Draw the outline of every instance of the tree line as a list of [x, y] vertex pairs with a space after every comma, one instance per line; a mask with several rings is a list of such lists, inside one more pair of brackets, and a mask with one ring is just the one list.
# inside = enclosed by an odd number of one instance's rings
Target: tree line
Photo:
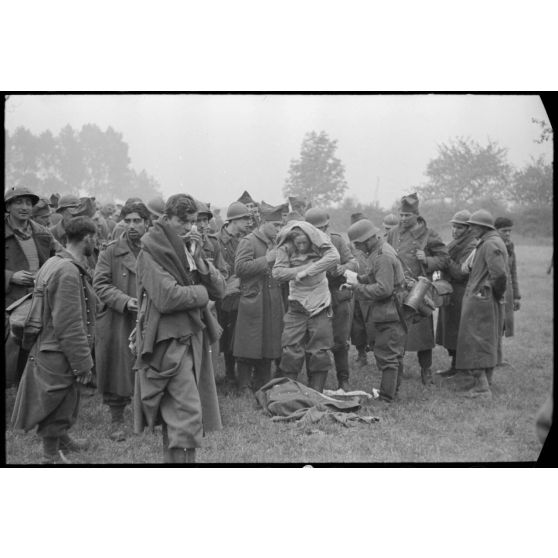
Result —
[[26, 185], [39, 195], [47, 197], [54, 193], [72, 193], [76, 195], [95, 197], [103, 201], [110, 201], [124, 197], [131, 192], [145, 200], [160, 194], [160, 184], [144, 170], [138, 172], [131, 168], [128, 147], [121, 134], [110, 127], [103, 131], [96, 124], [87, 124], [77, 131], [67, 124], [57, 135], [48, 130], [36, 136], [24, 127], [19, 127], [11, 134], [5, 130], [5, 179], [7, 185]]

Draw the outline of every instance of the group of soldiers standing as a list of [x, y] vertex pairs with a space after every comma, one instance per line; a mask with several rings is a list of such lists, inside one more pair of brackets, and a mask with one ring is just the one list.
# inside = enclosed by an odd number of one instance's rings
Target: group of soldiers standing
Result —
[[[111, 414], [110, 438], [119, 442], [129, 436], [123, 410], [132, 403], [135, 432], [162, 425], [164, 462], [192, 463], [204, 433], [222, 428], [214, 371], [217, 353], [224, 354], [225, 382], [241, 396], [257, 391], [274, 377], [299, 379], [305, 366], [310, 389], [323, 392], [329, 372], [334, 369], [339, 390], [350, 391], [349, 343], [356, 345], [358, 366], [367, 364], [367, 351], [373, 351], [381, 377], [378, 397], [388, 405], [396, 400], [403, 376], [403, 355], [416, 351], [423, 385], [433, 385], [432, 350], [436, 343], [446, 347], [452, 363], [447, 370], [438, 372], [440, 379], [462, 374], [471, 379], [466, 396], [490, 398], [493, 369], [502, 362], [501, 335], [513, 335], [513, 311], [520, 309], [515, 258], [509, 234], [513, 224], [507, 217], [495, 220], [486, 210], [460, 211], [451, 220], [453, 240], [446, 246], [420, 215], [417, 194], [402, 197], [398, 216], [387, 215], [381, 230], [362, 214], [353, 214], [346, 236], [330, 230], [327, 211], [314, 207], [298, 212], [289, 204], [256, 204], [247, 192], [229, 206], [223, 223], [207, 204], [184, 194], [175, 194], [167, 200], [129, 198], [116, 216], [114, 204], [96, 207], [94, 201], [67, 195], [53, 201], [40, 198], [26, 188], [12, 188], [5, 193], [6, 278], [6, 328], [9, 332], [9, 313], [39, 288], [43, 293], [42, 328], [29, 352], [20, 346], [13, 335], [6, 335], [6, 380], [19, 386], [12, 419], [14, 427], [28, 431], [36, 426], [43, 440], [44, 463], [66, 462], [68, 452], [87, 449], [87, 441], [70, 438], [68, 432], [79, 412], [80, 384], [96, 386]], [[408, 299], [418, 281], [427, 281], [433, 299], [437, 275], [452, 286], [442, 297], [435, 334], [432, 303], [409, 307]]]

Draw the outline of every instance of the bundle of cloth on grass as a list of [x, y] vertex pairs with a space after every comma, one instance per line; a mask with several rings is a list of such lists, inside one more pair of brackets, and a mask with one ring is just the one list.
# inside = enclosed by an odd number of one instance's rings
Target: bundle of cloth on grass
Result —
[[360, 423], [370, 424], [379, 421], [379, 417], [358, 415], [353, 411], [358, 411], [361, 407], [360, 397], [356, 397], [352, 399], [339, 400], [316, 391], [297, 381], [286, 377], [273, 379], [254, 394], [258, 402], [266, 414], [276, 421], [300, 421], [304, 423], [315, 423], [324, 419], [332, 419], [348, 427]]

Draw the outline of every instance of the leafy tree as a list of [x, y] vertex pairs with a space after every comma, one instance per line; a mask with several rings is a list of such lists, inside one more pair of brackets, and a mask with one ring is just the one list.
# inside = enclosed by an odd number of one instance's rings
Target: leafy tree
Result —
[[438, 156], [429, 162], [425, 173], [429, 181], [418, 189], [423, 199], [434, 201], [445, 201], [454, 209], [465, 206], [468, 202], [489, 197], [497, 199], [505, 196], [512, 170], [506, 159], [508, 150], [500, 146], [496, 142], [490, 141], [485, 147], [469, 139], [457, 138], [448, 144], [442, 144], [438, 146]]
[[337, 146], [337, 141], [329, 138], [327, 133], [323, 131], [318, 134], [313, 131], [306, 134], [302, 143], [299, 159], [292, 159], [283, 191], [285, 196], [297, 196], [306, 198], [312, 206], [324, 206], [341, 200], [346, 189], [347, 185], [344, 175], [345, 170], [341, 160], [334, 156]]
[[544, 120], [539, 120], [535, 118], [531, 118], [532, 122], [540, 126], [540, 135], [538, 139], [534, 140], [537, 143], [541, 144], [551, 140], [553, 137], [553, 131], [551, 126]]
[[533, 159], [524, 168], [514, 172], [510, 190], [513, 201], [527, 206], [540, 207], [551, 206], [553, 201], [553, 174], [552, 165], [546, 162], [544, 156], [540, 156], [537, 160]]

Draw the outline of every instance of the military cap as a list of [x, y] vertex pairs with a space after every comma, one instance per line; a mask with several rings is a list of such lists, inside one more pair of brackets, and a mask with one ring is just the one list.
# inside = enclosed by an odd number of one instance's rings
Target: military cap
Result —
[[495, 230], [496, 229], [500, 229], [504, 228], [513, 227], [513, 222], [510, 218], [504, 217], [497, 217], [494, 223]]
[[356, 212], [352, 214], [351, 213], [350, 220], [351, 224], [353, 224], [358, 221], [365, 218], [364, 214], [361, 212]]
[[151, 213], [160, 217], [164, 214], [165, 204], [165, 200], [160, 196], [151, 199], [147, 201], [146, 206]]
[[49, 200], [45, 198], [40, 198], [39, 200], [33, 207], [32, 213], [33, 217], [45, 216], [51, 214], [51, 209], [49, 205]]
[[203, 202], [196, 200], [196, 204], [198, 207], [198, 215], [207, 215], [208, 220], [212, 218], [213, 218], [213, 213], [210, 209], [209, 206], [210, 205]]
[[417, 194], [413, 192], [413, 194], [406, 195], [401, 198], [401, 202], [400, 204], [399, 211], [403, 213], [414, 213], [419, 214], [419, 202]]
[[249, 193], [245, 190], [238, 200], [237, 201], [242, 203], [245, 204], [251, 203], [255, 205], [257, 205], [257, 204], [253, 199]]
[[229, 221], [241, 218], [247, 217], [251, 217], [251, 213], [248, 207], [244, 203], [237, 201], [229, 205], [227, 211], [226, 220]]
[[273, 207], [272, 205], [271, 209], [262, 210], [260, 214], [263, 221], [274, 222], [282, 222], [282, 206]]

